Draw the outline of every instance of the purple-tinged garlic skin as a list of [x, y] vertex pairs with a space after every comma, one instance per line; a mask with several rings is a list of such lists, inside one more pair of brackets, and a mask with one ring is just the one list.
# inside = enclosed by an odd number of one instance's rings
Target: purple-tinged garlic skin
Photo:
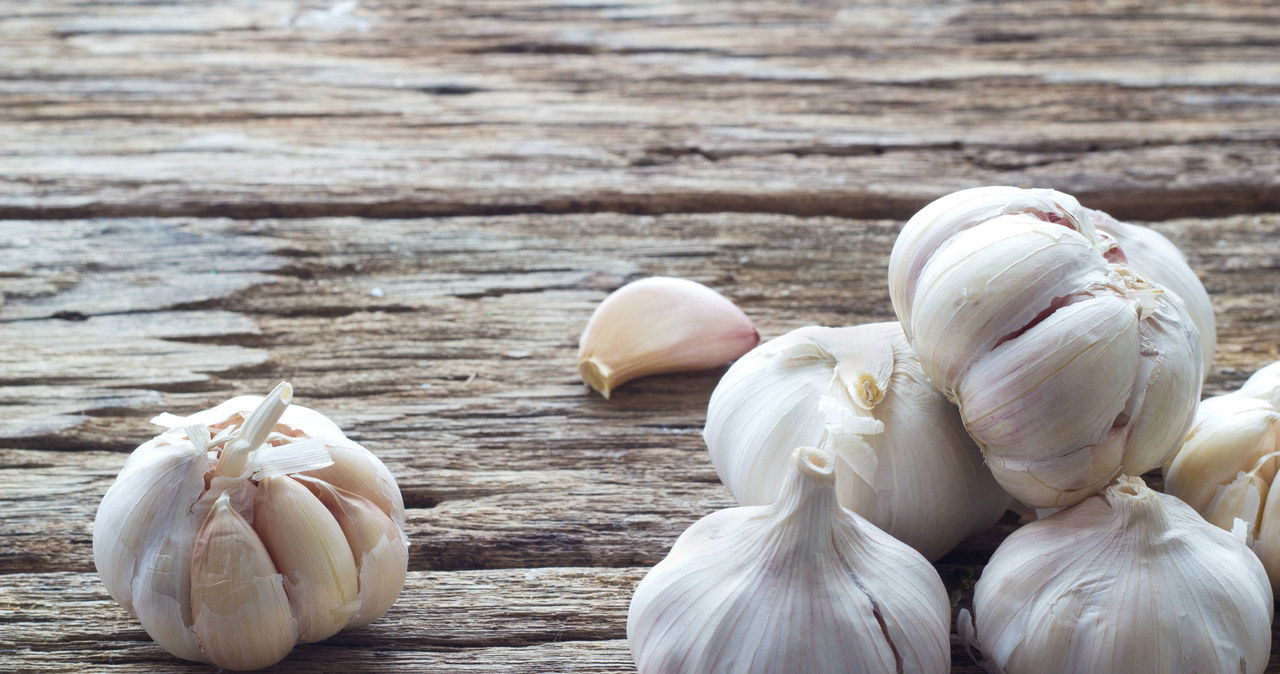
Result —
[[1200, 334], [1182, 299], [1129, 264], [1119, 240], [1095, 227], [1093, 212], [1081, 207], [1073, 197], [1053, 190], [988, 187], [961, 191], [936, 200], [910, 219], [896, 241], [889, 262], [890, 295], [896, 312], [926, 374], [959, 408], [967, 430], [983, 450], [988, 465], [1004, 489], [1029, 506], [1065, 507], [1098, 492], [1119, 474], [1140, 474], [1161, 464], [1179, 445], [1198, 401], [1204, 368]]

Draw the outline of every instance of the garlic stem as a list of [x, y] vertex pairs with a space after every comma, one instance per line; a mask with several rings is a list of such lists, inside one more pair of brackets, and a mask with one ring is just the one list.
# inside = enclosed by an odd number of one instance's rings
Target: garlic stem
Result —
[[580, 376], [587, 385], [601, 393], [604, 398], [608, 399], [614, 385], [619, 379], [614, 377], [615, 370], [594, 355], [579, 362], [578, 366]]
[[799, 447], [793, 453], [793, 462], [797, 469], [789, 473], [779, 493], [777, 509], [772, 514], [770, 524], [789, 537], [783, 540], [792, 545], [790, 552], [799, 552], [806, 549], [827, 549], [831, 540], [830, 531], [840, 507], [835, 493], [835, 469], [834, 456], [815, 447]]
[[1149, 545], [1165, 540], [1171, 527], [1167, 509], [1155, 492], [1146, 486], [1144, 481], [1139, 477], [1119, 476], [1115, 483], [1106, 489], [1105, 496], [1117, 522], [1141, 535], [1137, 540]]
[[239, 477], [244, 473], [250, 456], [266, 439], [289, 405], [292, 398], [292, 386], [287, 382], [282, 382], [274, 388], [248, 416], [235, 434], [235, 438], [227, 443], [219, 459], [216, 471], [217, 475], [228, 477]]

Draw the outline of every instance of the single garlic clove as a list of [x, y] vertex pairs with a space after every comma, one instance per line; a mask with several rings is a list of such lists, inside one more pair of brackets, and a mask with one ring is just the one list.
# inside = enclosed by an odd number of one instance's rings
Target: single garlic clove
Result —
[[702, 370], [720, 366], [732, 361], [758, 344], [759, 335], [749, 318], [732, 302], [711, 288], [690, 280], [668, 277], [650, 277], [624, 286], [607, 297], [594, 311], [580, 339], [577, 367], [584, 382], [607, 398], [614, 388], [631, 379], [653, 374]]
[[283, 574], [299, 630], [298, 643], [310, 643], [324, 639], [340, 631], [359, 608], [356, 563], [341, 527], [321, 502], [295, 479], [287, 476], [271, 476], [260, 481], [254, 503], [254, 527], [279, 571]]
[[[1273, 594], [1261, 564], [1244, 542], [1242, 529], [1236, 535], [1211, 525], [1178, 499], [1149, 490], [1139, 478], [1122, 477], [1102, 494], [1016, 530], [995, 551], [975, 587], [976, 643], [989, 659], [988, 668], [1008, 674], [1062, 674], [1082, 672], [1124, 672], [1134, 674], [1178, 674], [1196, 672], [1261, 673], [1267, 666], [1270, 650]], [[959, 627], [962, 635], [975, 631], [963, 615]]]
[[251, 526], [232, 506], [228, 495], [225, 491], [216, 501], [196, 540], [193, 556], [191, 598], [195, 632], [208, 659], [218, 667], [233, 670], [252, 670], [272, 665], [283, 659], [293, 648], [298, 631], [285, 590], [282, 575], [278, 573], [266, 549]]
[[787, 478], [774, 504], [726, 509], [699, 520], [679, 537], [668, 556], [648, 573], [637, 587], [628, 612], [627, 635], [640, 674], [783, 672], [810, 674], [837, 672], [946, 672], [949, 668], [949, 604], [944, 587], [935, 569], [916, 552], [836, 502], [834, 456], [808, 446], [794, 451]]
[[299, 481], [311, 491], [329, 510], [340, 526], [354, 555], [358, 566], [360, 608], [345, 627], [352, 628], [364, 626], [379, 618], [393, 605], [401, 590], [407, 573], [408, 549], [400, 528], [390, 517], [369, 500], [316, 479], [299, 477]]
[[1050, 493], [1037, 499], [1037, 506], [1056, 507], [1090, 496], [1107, 485], [1123, 461], [1123, 434], [1113, 422], [1124, 413], [1140, 363], [1132, 357], [1138, 348], [1137, 318], [1126, 301], [1102, 296], [1063, 307], [1027, 332], [1023, 339], [1006, 342], [968, 371], [957, 396], [971, 436], [984, 448], [999, 447], [999, 452], [987, 452], [988, 464], [998, 481], [1015, 493]]
[[1070, 196], [1051, 190], [990, 187], [960, 191], [937, 200], [912, 217], [900, 234], [890, 258], [890, 292], [894, 307], [927, 375], [959, 407], [966, 427], [981, 447], [998, 481], [1016, 498], [1033, 507], [1060, 507], [1081, 501], [1121, 472], [1139, 474], [1163, 463], [1173, 453], [1191, 421], [1203, 376], [1203, 354], [1198, 331], [1181, 297], [1158, 286], [1128, 262], [1117, 238], [1094, 227], [1093, 216]]
[[139, 621], [154, 641], [166, 650], [187, 660], [206, 661], [190, 628], [190, 541], [201, 521], [189, 513], [203, 491], [208, 462], [206, 453], [172, 435], [162, 435], [142, 445], [130, 456], [117, 479], [105, 494], [93, 527], [94, 563], [109, 594]]
[[739, 359], [726, 373], [711, 396], [703, 435], [717, 473], [741, 506], [771, 504], [789, 473], [792, 447], [813, 445], [835, 454], [839, 502], [933, 560], [942, 557], [964, 538], [991, 527], [1011, 502], [983, 463], [980, 450], [968, 436], [957, 411], [925, 376], [897, 322], [838, 328], [807, 326], [766, 342]]
[[391, 518], [402, 531], [404, 524], [404, 511], [403, 498], [390, 471], [374, 454], [340, 436], [327, 436], [326, 448], [334, 464], [323, 468], [306, 471], [301, 474], [322, 480], [336, 487], [353, 493], [368, 499]]

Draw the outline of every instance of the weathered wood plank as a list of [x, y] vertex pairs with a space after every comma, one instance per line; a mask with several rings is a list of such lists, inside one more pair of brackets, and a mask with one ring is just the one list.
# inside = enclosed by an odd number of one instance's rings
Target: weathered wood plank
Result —
[[85, 3], [60, 0], [14, 10], [0, 22], [0, 216], [219, 215], [242, 217], [355, 215], [404, 217], [474, 213], [743, 211], [901, 218], [935, 195], [985, 182], [1050, 186], [1076, 193], [1122, 217], [1156, 219], [1280, 209], [1280, 68], [1273, 59], [1280, 19], [1266, 0], [1163, 7], [1117, 2], [1089, 9], [1048, 1], [993, 5], [940, 2], [865, 3], [671, 2], [636, 0], [586, 5], [575, 2], [371, 2], [337, 15], [283, 1], [256, 3]]
[[[633, 670], [626, 638], [626, 615], [632, 591], [648, 568], [600, 569], [535, 568], [510, 570], [410, 573], [399, 601], [385, 616], [368, 627], [339, 634], [321, 643], [297, 647], [274, 671], [295, 672], [348, 670], [530, 672], [563, 671], [612, 672]], [[209, 671], [208, 666], [176, 660], [154, 645], [136, 622], [110, 600], [93, 574], [44, 573], [0, 576], [0, 653], [9, 671], [80, 671], [87, 667], [128, 666], [131, 671], [178, 672]], [[957, 643], [953, 643], [954, 672], [980, 672]]]
[[[662, 216], [513, 216], [419, 220], [147, 221], [143, 229], [250, 247], [270, 283], [256, 277], [230, 292], [192, 282], [180, 292], [162, 292], [139, 313], [101, 313], [78, 287], [111, 287], [94, 275], [127, 273], [141, 262], [122, 261], [109, 270], [64, 259], [31, 266], [23, 290], [8, 296], [0, 326], [16, 335], [36, 325], [43, 335], [114, 320], [152, 321], [164, 328], [121, 335], [141, 353], [126, 366], [111, 365], [119, 353], [87, 347], [73, 358], [49, 347], [52, 368], [84, 360], [55, 383], [64, 390], [89, 390], [107, 375], [151, 397], [121, 403], [54, 432], [6, 435], [0, 455], [0, 584], [60, 613], [79, 600], [56, 593], [63, 583], [88, 596], [82, 626], [98, 638], [59, 626], [41, 647], [20, 636], [9, 646], [20, 669], [50, 669], [116, 662], [156, 671], [192, 670], [160, 653], [106, 600], [91, 573], [90, 526], [98, 501], [131, 448], [156, 432], [145, 420], [160, 410], [192, 411], [234, 394], [260, 391], [286, 376], [298, 385], [299, 401], [326, 412], [387, 461], [406, 492], [413, 578], [407, 595], [387, 619], [407, 631], [403, 638], [350, 636], [300, 650], [285, 667], [301, 669], [332, 663], [447, 671], [487, 660], [501, 671], [544, 671], [572, 667], [612, 671], [630, 666], [621, 630], [632, 584], [695, 519], [730, 502], [707, 460], [700, 436], [706, 401], [721, 371], [659, 377], [628, 383], [609, 402], [587, 392], [573, 373], [576, 336], [597, 301], [623, 281], [655, 272], [697, 278], [721, 288], [745, 308], [768, 338], [807, 323], [839, 324], [891, 318], [883, 274], [897, 222], [727, 214]], [[1158, 223], [1156, 227], [1186, 249], [1217, 303], [1221, 342], [1210, 391], [1231, 388], [1260, 364], [1279, 358], [1280, 217], [1267, 215]], [[955, 607], [968, 606], [978, 568], [1015, 523], [1009, 520], [938, 562]], [[209, 363], [181, 357], [190, 372], [213, 372], [199, 385], [150, 385], [146, 379], [192, 345], [216, 349]], [[28, 375], [7, 373], [16, 418], [34, 418], [58, 402]], [[541, 627], [499, 626], [497, 615], [522, 612], [508, 590], [547, 594], [524, 615]], [[238, 350], [270, 354], [265, 363], [228, 369]], [[203, 315], [234, 317], [250, 328], [176, 320]], [[494, 620], [484, 631], [451, 615], [470, 610]], [[458, 604], [439, 603], [441, 618], [427, 620], [441, 596], [431, 588], [449, 590]], [[76, 278], [61, 285], [45, 279], [62, 269], [75, 269]], [[84, 322], [47, 318], [54, 310], [84, 314]], [[173, 311], [188, 294], [201, 297], [196, 309]], [[134, 220], [94, 224], [131, 232]], [[522, 567], [605, 567], [551, 572]], [[585, 619], [599, 610], [607, 616], [593, 629]], [[957, 646], [957, 671], [973, 671]]]
[[[98, 501], [129, 450], [157, 432], [145, 421], [159, 411], [191, 412], [238, 393], [264, 391], [282, 377], [294, 381], [300, 403], [325, 411], [390, 465], [407, 497], [414, 569], [638, 565], [656, 562], [683, 527], [729, 500], [710, 466], [700, 435], [707, 401], [721, 370], [635, 381], [606, 402], [579, 384], [573, 365], [577, 334], [597, 300], [626, 279], [653, 272], [704, 279], [738, 299], [768, 338], [808, 323], [842, 324], [891, 318], [882, 274], [896, 227], [895, 223], [732, 215], [598, 216], [522, 216], [386, 222], [353, 220], [197, 223], [210, 236], [232, 232], [260, 240], [273, 257], [292, 251], [287, 274], [211, 303], [219, 312], [253, 317], [254, 329], [210, 335], [218, 348], [270, 353], [270, 360], [254, 368], [222, 372], [190, 390], [150, 380], [193, 343], [142, 340], [145, 356], [121, 363], [118, 352], [86, 350], [76, 371], [106, 372], [115, 386], [136, 387], [149, 395], [85, 417], [63, 415], [71, 427], [35, 436], [9, 435], [0, 461], [0, 508], [12, 533], [0, 554], [0, 571], [89, 570], [88, 531]], [[1218, 220], [1181, 220], [1156, 226], [1188, 250], [1217, 302], [1221, 342], [1208, 393], [1230, 389], [1260, 365], [1279, 358], [1280, 216], [1243, 216]], [[57, 396], [24, 377], [11, 382], [12, 420], [38, 419], [72, 410], [102, 385], [95, 377], [59, 375]], [[42, 321], [0, 322], [0, 329], [19, 332]], [[117, 317], [96, 316], [84, 322], [47, 321], [74, 328]], [[26, 297], [16, 296], [4, 310], [30, 311]], [[75, 311], [92, 312], [84, 306], [41, 297]], [[80, 361], [54, 353], [53, 367]]]

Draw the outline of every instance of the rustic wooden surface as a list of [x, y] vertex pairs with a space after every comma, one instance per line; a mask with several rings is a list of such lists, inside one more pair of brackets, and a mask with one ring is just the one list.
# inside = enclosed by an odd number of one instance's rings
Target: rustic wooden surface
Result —
[[[1188, 3], [1026, 1], [841, 3], [497, 0], [315, 4], [277, 0], [93, 2], [0, 0], [0, 560], [0, 670], [210, 671], [165, 655], [106, 595], [93, 570], [89, 531], [98, 502], [131, 449], [157, 432], [146, 421], [158, 411], [189, 412], [290, 379], [301, 403], [325, 412], [390, 465], [405, 495], [411, 550], [409, 581], [399, 603], [377, 623], [295, 651], [277, 671], [628, 671], [624, 616], [633, 586], [692, 521], [732, 502], [711, 467], [700, 437], [706, 402], [722, 370], [633, 381], [607, 401], [587, 392], [575, 375], [576, 338], [595, 304], [623, 282], [658, 273], [699, 279], [736, 300], [768, 339], [803, 325], [891, 320], [884, 273], [896, 229], [920, 205], [953, 189], [996, 183], [1057, 187], [1120, 217], [1148, 222], [1184, 248], [1214, 298], [1220, 344], [1205, 394], [1222, 393], [1280, 354], [1280, 15], [1272, 0]], [[937, 563], [957, 608], [967, 607], [984, 559], [1015, 525], [1013, 516]], [[980, 671], [957, 646], [954, 672]]]

